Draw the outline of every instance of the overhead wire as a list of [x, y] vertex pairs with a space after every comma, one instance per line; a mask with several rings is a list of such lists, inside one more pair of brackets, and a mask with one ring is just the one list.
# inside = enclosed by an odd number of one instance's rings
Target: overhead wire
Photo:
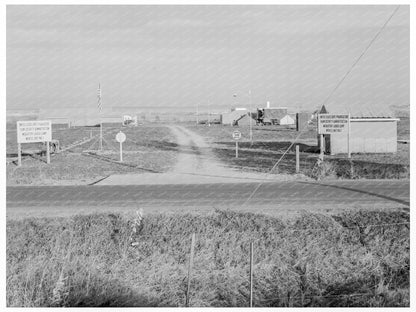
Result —
[[[400, 5], [398, 5], [379, 30], [369, 43], [364, 50], [360, 55], [353, 63], [349, 69], [344, 75], [334, 88], [325, 99], [320, 106], [321, 107], [326, 104], [331, 97], [335, 92], [341, 85], [354, 68], [366, 53], [385, 28], [390, 21], [396, 13], [400, 7]], [[299, 138], [307, 128], [308, 124], [306, 124], [301, 130], [294, 140], [283, 154], [267, 174], [271, 174], [291, 148], [292, 148]], [[260, 182], [241, 206], [245, 206], [253, 197], [258, 190], [263, 184], [265, 182]]]

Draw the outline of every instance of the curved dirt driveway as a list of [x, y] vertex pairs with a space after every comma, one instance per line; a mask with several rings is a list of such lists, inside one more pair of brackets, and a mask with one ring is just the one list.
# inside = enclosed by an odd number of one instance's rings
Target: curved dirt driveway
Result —
[[197, 134], [181, 126], [173, 125], [168, 127], [176, 137], [176, 140], [179, 148], [176, 166], [169, 171], [164, 173], [141, 173], [118, 175], [113, 175], [98, 183], [98, 185], [139, 185], [162, 184], [197, 184], [220, 183], [238, 183], [261, 182], [268, 182], [290, 180], [295, 179], [291, 176], [285, 175], [268, 175], [264, 173], [254, 173], [244, 172], [234, 169], [228, 167], [216, 159], [209, 146], [203, 138]]

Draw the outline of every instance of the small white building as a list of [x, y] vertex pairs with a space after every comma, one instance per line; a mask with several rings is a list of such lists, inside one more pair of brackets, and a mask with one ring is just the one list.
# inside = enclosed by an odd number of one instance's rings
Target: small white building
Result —
[[[351, 117], [350, 124], [350, 153], [397, 153], [397, 122], [400, 120], [396, 118], [376, 117]], [[344, 130], [344, 132], [325, 135], [325, 148], [326, 152], [333, 155], [348, 152], [348, 132]]]
[[281, 125], [293, 125], [295, 124], [295, 120], [289, 115], [287, 115], [285, 116], [279, 120], [278, 119], [278, 124]]

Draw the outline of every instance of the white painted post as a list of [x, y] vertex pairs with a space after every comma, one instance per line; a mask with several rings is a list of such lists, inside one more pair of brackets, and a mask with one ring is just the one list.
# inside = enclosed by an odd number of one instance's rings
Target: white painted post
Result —
[[322, 162], [323, 160], [324, 154], [324, 150], [323, 146], [324, 146], [323, 142], [323, 138], [324, 138], [323, 134], [319, 134], [320, 117], [319, 114], [317, 115], [318, 127], [319, 140], [320, 142], [319, 141], [320, 153], [319, 158]]
[[351, 154], [350, 139], [351, 139], [350, 136], [350, 112], [348, 115], [348, 127], [347, 142], [348, 148], [347, 146], [348, 152], [348, 158], [351, 158]]
[[122, 147], [122, 142], [120, 142], [120, 162], [123, 162]]
[[300, 169], [299, 162], [299, 145], [296, 145], [296, 173], [299, 173]]
[[236, 141], [236, 149], [235, 153], [236, 151], [236, 156], [234, 157], [238, 158], [238, 141]]
[[324, 157], [324, 135], [322, 134], [320, 134], [320, 157], [322, 161]]
[[46, 148], [47, 160], [47, 164], [50, 164], [50, 142], [46, 142]]
[[22, 157], [21, 153], [22, 155], [21, 150], [21, 143], [18, 143], [18, 166], [20, 167], [22, 164]]

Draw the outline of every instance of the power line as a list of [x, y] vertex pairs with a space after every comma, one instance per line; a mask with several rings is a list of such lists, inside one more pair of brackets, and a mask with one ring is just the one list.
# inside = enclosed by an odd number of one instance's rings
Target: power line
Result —
[[328, 96], [323, 102], [321, 106], [327, 104], [327, 102], [330, 98], [340, 86], [358, 63], [366, 53], [381, 33], [392, 18], [396, 13], [398, 10], [400, 6], [397, 6], [393, 12], [385, 22], [361, 54], [355, 61], [350, 68], [345, 74]]
[[[325, 105], [330, 98], [334, 93], [340, 86], [353, 69], [358, 63], [381, 33], [392, 18], [398, 10], [400, 6], [397, 6], [393, 12], [385, 22], [370, 42], [361, 54], [356, 60], [331, 92], [323, 102], [321, 106]], [[307, 127], [308, 125], [307, 123], [287, 149], [276, 163], [268, 173], [269, 175], [275, 169], [283, 158], [287, 153], [293, 146]], [[243, 206], [247, 204], [251, 199], [262, 185], [265, 182], [260, 182], [257, 186], [242, 205]]]

